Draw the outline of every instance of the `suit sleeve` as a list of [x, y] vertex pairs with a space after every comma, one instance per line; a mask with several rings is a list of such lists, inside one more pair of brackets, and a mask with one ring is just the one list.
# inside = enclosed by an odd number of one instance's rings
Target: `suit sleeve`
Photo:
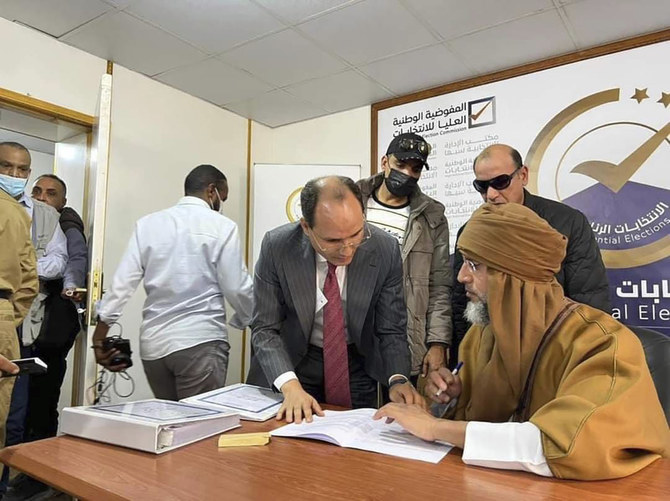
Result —
[[381, 289], [375, 308], [375, 332], [380, 342], [380, 351], [384, 366], [386, 381], [392, 374], [402, 374], [409, 377], [411, 368], [410, 356], [406, 331], [407, 319], [403, 288], [403, 272], [399, 246], [395, 242], [389, 246], [390, 254], [389, 269]]
[[267, 234], [263, 240], [259, 257], [255, 270], [254, 279], [254, 293], [255, 307], [251, 327], [251, 341], [254, 355], [262, 368], [267, 380], [271, 384], [282, 374], [294, 370], [287, 348], [280, 334], [282, 324], [286, 317], [286, 304], [278, 276], [271, 241], [271, 235]]
[[609, 294], [609, 284], [605, 268], [600, 251], [588, 220], [579, 212], [570, 233], [566, 257], [563, 266], [565, 275], [564, 280], [565, 294], [575, 301], [589, 305], [607, 313], [611, 313], [611, 306]]

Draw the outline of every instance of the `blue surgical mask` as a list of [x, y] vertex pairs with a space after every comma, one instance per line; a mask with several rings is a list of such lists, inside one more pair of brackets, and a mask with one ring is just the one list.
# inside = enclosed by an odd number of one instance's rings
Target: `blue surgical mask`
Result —
[[12, 197], [15, 198], [19, 198], [23, 193], [25, 189], [27, 183], [27, 179], [13, 177], [8, 175], [0, 174], [0, 188]]

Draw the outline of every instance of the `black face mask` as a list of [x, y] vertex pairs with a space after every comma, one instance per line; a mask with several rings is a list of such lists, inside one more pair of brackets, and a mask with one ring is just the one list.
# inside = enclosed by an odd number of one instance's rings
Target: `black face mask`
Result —
[[418, 181], [417, 179], [406, 174], [398, 170], [391, 168], [388, 177], [385, 178], [385, 184], [390, 193], [398, 197], [405, 197], [410, 195], [416, 188]]

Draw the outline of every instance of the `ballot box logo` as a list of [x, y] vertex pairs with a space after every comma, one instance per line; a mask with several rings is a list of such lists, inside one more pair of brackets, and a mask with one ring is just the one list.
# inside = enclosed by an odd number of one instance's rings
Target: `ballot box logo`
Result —
[[474, 128], [496, 124], [496, 100], [495, 96], [483, 98], [468, 102], [468, 128]]
[[636, 325], [647, 325], [655, 328], [667, 316], [670, 321], [670, 288], [666, 277], [670, 277], [670, 178], [667, 167], [670, 163], [670, 94], [663, 88], [622, 86], [605, 89], [568, 103], [548, 121], [533, 141], [526, 158], [530, 174], [528, 188], [531, 192], [561, 201], [579, 210], [586, 216], [599, 246], [608, 273], [615, 316]]
[[299, 187], [290, 193], [286, 201], [285, 208], [286, 214], [289, 222], [296, 222], [300, 220], [302, 216], [300, 197], [300, 195], [303, 187]]

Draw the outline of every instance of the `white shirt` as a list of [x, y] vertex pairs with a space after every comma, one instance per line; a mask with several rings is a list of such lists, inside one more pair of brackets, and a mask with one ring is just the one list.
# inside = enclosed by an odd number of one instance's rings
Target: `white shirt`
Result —
[[205, 201], [196, 197], [185, 196], [175, 206], [146, 216], [139, 220], [109, 289], [98, 305], [97, 312], [101, 320], [109, 324], [118, 320], [124, 306], [143, 278], [146, 295], [140, 332], [140, 357], [145, 360], [155, 360], [171, 353], [213, 340], [227, 340], [226, 318], [224, 296], [236, 312], [230, 322], [233, 327], [244, 328], [250, 323], [253, 310], [253, 297], [252, 282], [242, 258], [238, 229], [234, 222], [211, 209]]
[[368, 198], [367, 204], [366, 217], [367, 222], [381, 229], [395, 238], [402, 247], [406, 233], [407, 224], [410, 214], [409, 200], [405, 205], [398, 207], [393, 207], [382, 203], [376, 198], [376, 194], [373, 192], [372, 196]]
[[[44, 255], [37, 260], [37, 273], [39, 278], [43, 280], [50, 280], [63, 277], [68, 258], [67, 247], [67, 240], [59, 224], [57, 224], [53, 235], [46, 247]], [[31, 221], [33, 218], [34, 202], [32, 198], [24, 193], [18, 201], [25, 209]], [[33, 233], [34, 229], [31, 223], [31, 235], [34, 239]]]
[[540, 430], [531, 422], [518, 423], [514, 422], [500, 423], [495, 423], [471, 421], [466, 426], [465, 440], [462, 457], [463, 462], [467, 464], [493, 468], [525, 471], [552, 478], [552, 473], [547, 463], [543, 450]]

